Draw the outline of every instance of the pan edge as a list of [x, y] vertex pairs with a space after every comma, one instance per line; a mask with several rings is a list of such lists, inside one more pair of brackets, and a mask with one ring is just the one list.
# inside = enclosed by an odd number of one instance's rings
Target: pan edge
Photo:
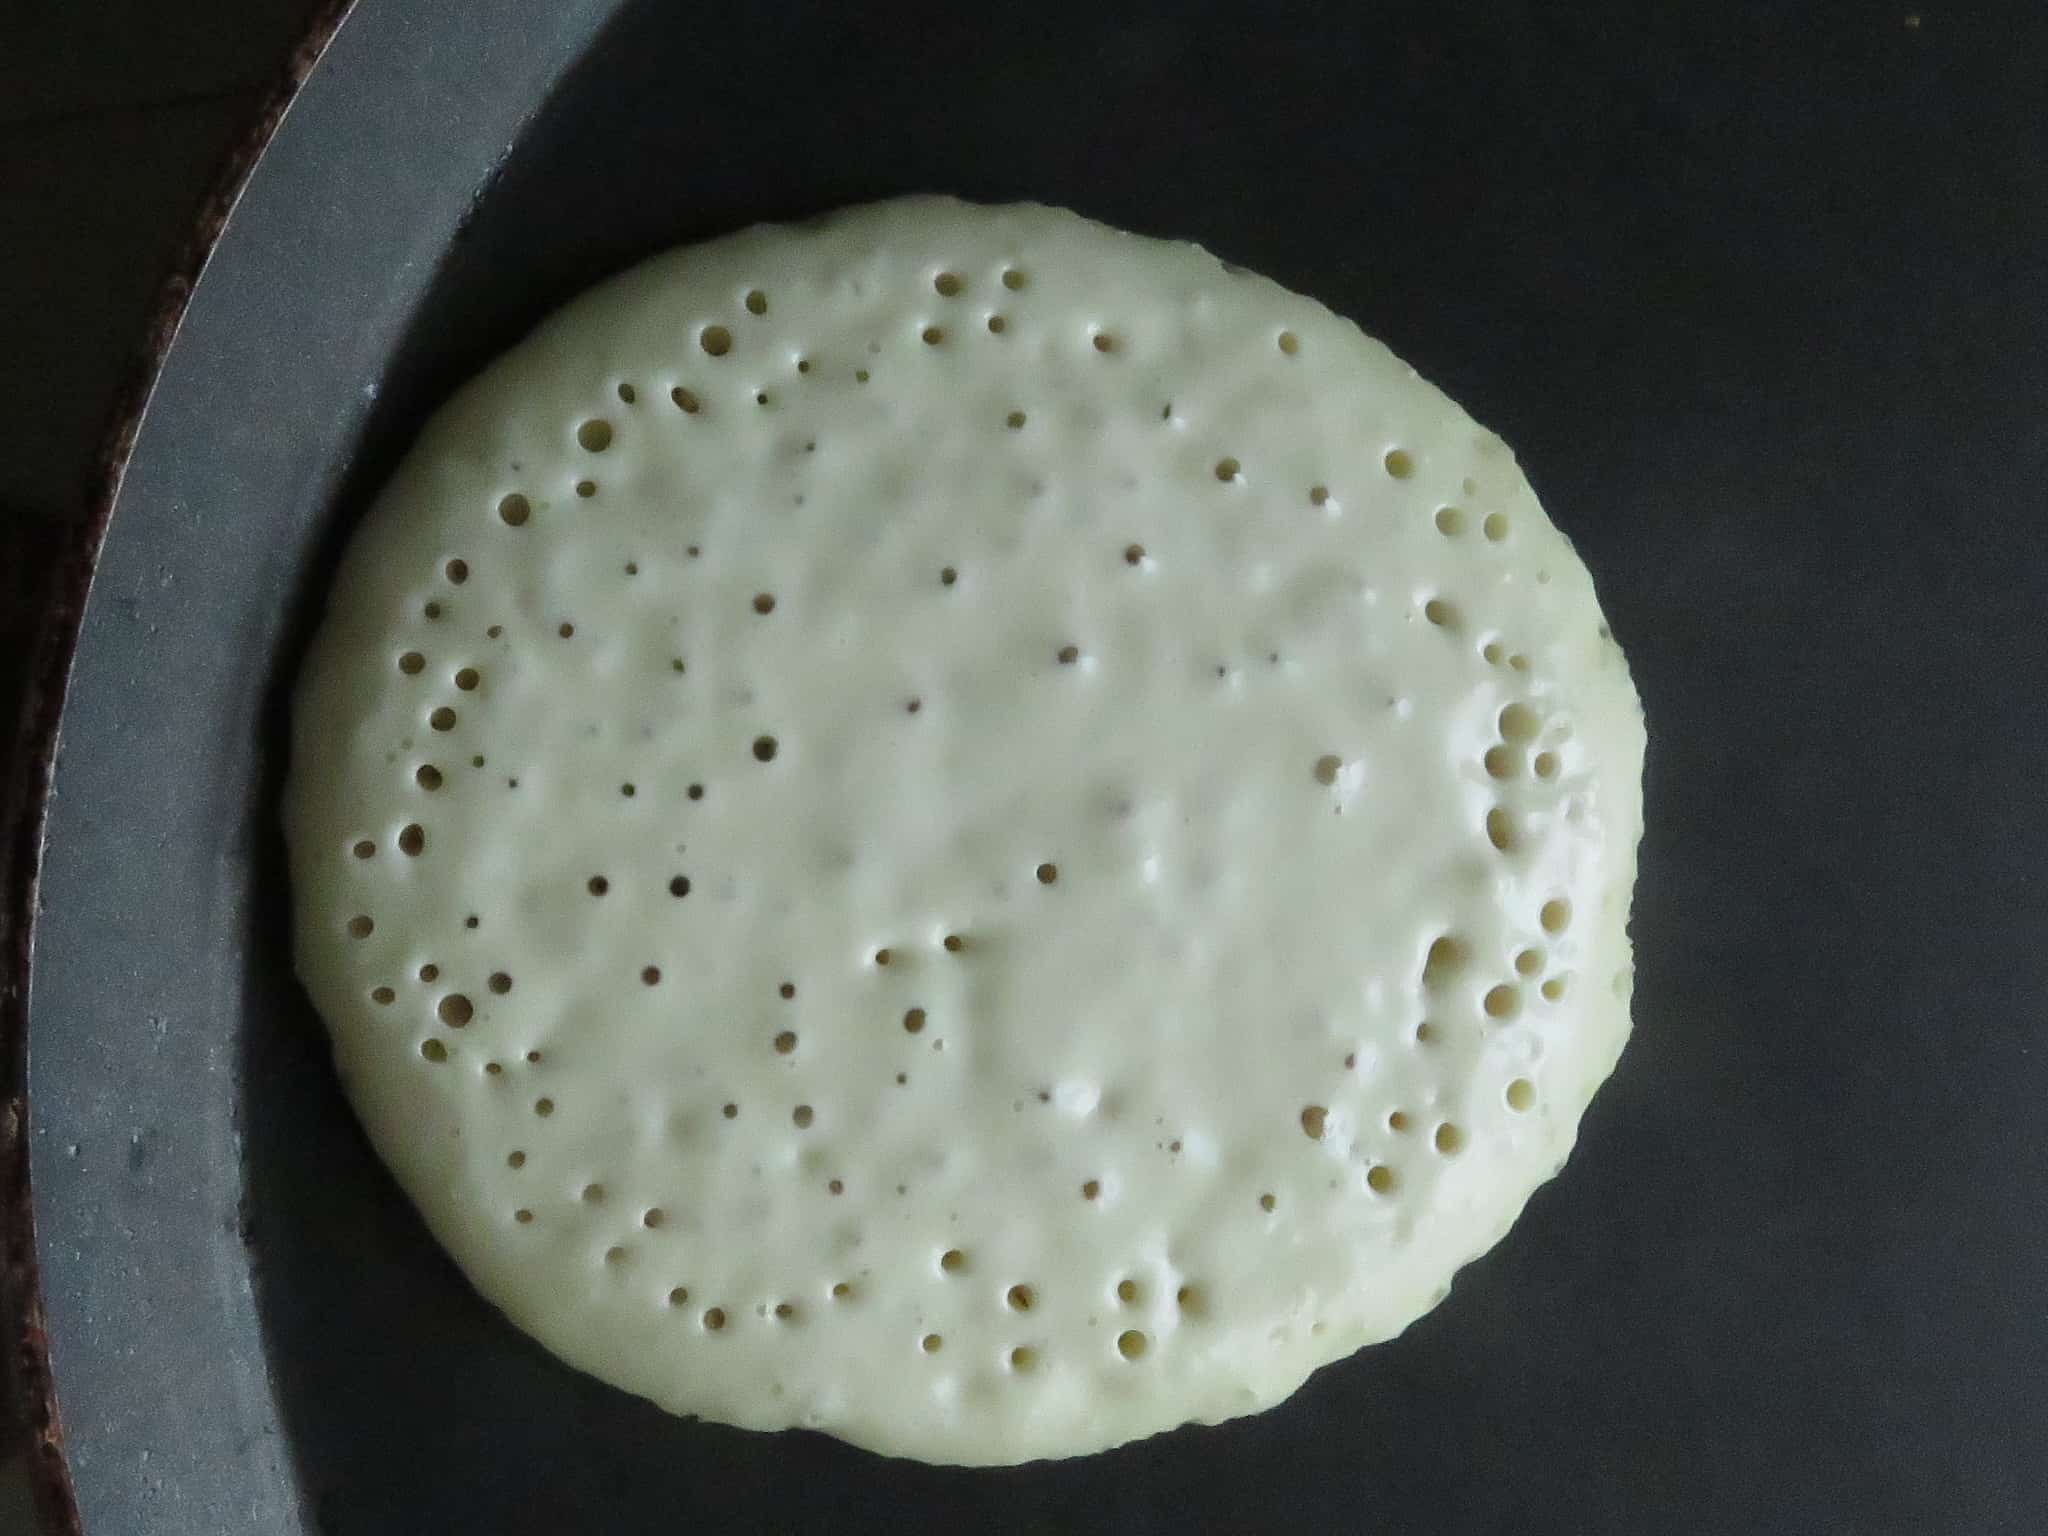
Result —
[[324, 0], [268, 88], [264, 102], [229, 147], [158, 294], [140, 343], [113, 398], [85, 494], [86, 514], [60, 545], [32, 606], [39, 610], [21, 706], [10, 732], [12, 771], [0, 780], [0, 1331], [15, 1367], [14, 1407], [28, 1431], [29, 1470], [38, 1517], [61, 1536], [83, 1536], [45, 1330], [28, 1155], [31, 1108], [26, 1091], [28, 1008], [46, 818], [70, 676], [86, 603], [127, 467], [171, 346], [176, 339], [194, 290], [235, 209], [244, 188], [301, 88], [354, 8], [357, 0]]

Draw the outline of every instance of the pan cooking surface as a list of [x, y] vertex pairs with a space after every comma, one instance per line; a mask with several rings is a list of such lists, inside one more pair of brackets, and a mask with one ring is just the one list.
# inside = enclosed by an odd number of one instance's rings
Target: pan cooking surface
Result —
[[[80, 636], [51, 800], [30, 1008], [31, 1175], [52, 1371], [85, 1529], [262, 1535], [714, 1530], [1502, 1531], [2019, 1529], [2048, 1492], [2039, 1194], [2048, 1086], [2041, 782], [2048, 560], [2036, 518], [2048, 472], [2048, 158], [2043, 16], [1794, 18], [1773, 8], [1593, 6], [930, 5], [507, 3], [485, 23], [452, 7], [361, 0], [260, 161], [169, 352], [121, 489]], [[1405, 1337], [1329, 1369], [1270, 1414], [1074, 1462], [983, 1474], [883, 1461], [813, 1435], [756, 1436], [673, 1419], [556, 1364], [471, 1294], [370, 1155], [334, 1084], [319, 1023], [290, 975], [277, 799], [286, 693], [341, 538], [430, 408], [569, 293], [643, 254], [750, 222], [924, 189], [1052, 201], [1139, 231], [1191, 237], [1357, 319], [1504, 437], [1594, 572], [1651, 722], [1634, 1037], [1565, 1174]]]

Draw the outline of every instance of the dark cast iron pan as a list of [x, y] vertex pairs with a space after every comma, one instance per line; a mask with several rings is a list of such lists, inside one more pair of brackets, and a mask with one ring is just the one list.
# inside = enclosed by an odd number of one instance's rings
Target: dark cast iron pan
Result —
[[[12, 1058], [9, 1275], [52, 1513], [96, 1536], [431, 1536], [738, 1531], [2034, 1532], [2048, 1503], [2048, 794], [2048, 529], [2048, 21], [2041, 8], [1584, 4], [895, 4], [360, 0], [304, 80], [228, 211], [131, 436], [117, 441], [108, 503], [52, 627], [29, 796], [9, 844]], [[291, 976], [277, 808], [286, 693], [339, 543], [432, 405], [546, 311], [598, 276], [674, 242], [913, 188], [1057, 202], [1134, 229], [1195, 238], [1357, 318], [1507, 438], [1595, 572], [1651, 720], [1634, 1038], [1566, 1173], [1404, 1338], [1326, 1370], [1270, 1414], [1069, 1463], [978, 1473], [886, 1461], [809, 1434], [759, 1437], [671, 1418], [559, 1366], [472, 1295], [376, 1164], [337, 1091], [319, 1024]]]

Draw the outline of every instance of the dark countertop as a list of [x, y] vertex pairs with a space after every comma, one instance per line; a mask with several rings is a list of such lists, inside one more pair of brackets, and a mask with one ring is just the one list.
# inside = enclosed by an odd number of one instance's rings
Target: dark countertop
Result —
[[0, 443], [0, 722], [14, 720], [18, 675], [49, 559], [82, 514], [112, 403], [137, 372], [144, 335], [164, 278], [238, 128], [249, 119], [315, 5], [314, 0], [221, 0], [199, 7], [159, 7], [136, 0], [18, 0], [0, 9], [0, 226], [10, 231], [0, 246]]

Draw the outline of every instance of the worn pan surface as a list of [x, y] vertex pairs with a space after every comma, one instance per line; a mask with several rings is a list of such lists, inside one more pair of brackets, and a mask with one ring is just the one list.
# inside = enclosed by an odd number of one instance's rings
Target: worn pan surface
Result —
[[[26, 1134], [15, 1083], [13, 1292], [45, 1422], [50, 1493], [95, 1536], [744, 1531], [2023, 1531], [2048, 1507], [2048, 1242], [2041, 1216], [2048, 1149], [2048, 644], [2048, 23], [2037, 5], [1996, 17], [1859, 6], [1061, 4], [1025, 5], [358, 0], [277, 127], [199, 279], [125, 459], [62, 693], [39, 716], [49, 795], [15, 836], [13, 965], [38, 848], [33, 970], [9, 1006], [26, 1029]], [[1139, 230], [1195, 237], [1355, 316], [1507, 437], [1597, 575], [1653, 726], [1637, 932], [1639, 1031], [1564, 1176], [1405, 1338], [1327, 1370], [1272, 1414], [1072, 1463], [977, 1474], [883, 1461], [811, 1435], [756, 1437], [672, 1419], [553, 1363], [469, 1292], [375, 1163], [336, 1090], [319, 1026], [290, 974], [277, 812], [285, 693], [339, 541], [432, 404], [557, 301], [639, 254], [755, 220], [918, 188], [1055, 201]], [[63, 683], [68, 617], [46, 681]]]

